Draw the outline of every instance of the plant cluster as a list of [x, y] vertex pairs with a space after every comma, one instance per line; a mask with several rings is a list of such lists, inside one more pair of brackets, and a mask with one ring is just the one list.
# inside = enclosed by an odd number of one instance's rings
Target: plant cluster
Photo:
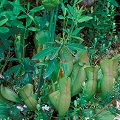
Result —
[[[118, 54], [114, 55], [109, 55], [109, 51], [118, 39], [116, 32], [115, 19], [115, 7], [118, 6], [117, 1], [106, 0], [102, 1], [86, 0], [39, 0], [33, 1], [13, 0], [15, 1], [7, 0], [0, 0], [0, 72], [1, 70], [0, 77], [0, 119], [15, 119], [19, 120], [28, 118], [38, 120], [42, 119], [45, 120], [53, 119], [53, 116], [68, 119], [81, 119], [85, 117], [89, 117], [89, 119], [94, 119], [100, 120], [104, 116], [109, 116], [110, 120], [116, 116], [112, 114], [117, 109], [114, 107], [104, 111], [102, 114], [98, 114], [105, 106], [109, 107], [106, 103], [111, 103], [111, 99], [117, 99], [119, 98], [118, 94], [120, 89], [119, 82], [118, 68], [119, 56]], [[93, 105], [94, 111], [92, 108]]]

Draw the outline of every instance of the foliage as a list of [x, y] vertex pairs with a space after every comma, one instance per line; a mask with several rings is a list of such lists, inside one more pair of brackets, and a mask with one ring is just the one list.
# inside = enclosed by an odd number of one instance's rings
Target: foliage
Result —
[[[86, 112], [90, 119], [102, 108], [114, 98], [111, 96], [116, 96], [119, 90], [119, 81], [114, 84], [112, 79], [118, 79], [118, 57], [113, 57], [114, 55], [108, 57], [109, 51], [119, 38], [116, 33], [115, 18], [115, 10], [118, 4], [115, 0], [98, 0], [92, 7], [93, 3], [85, 6], [81, 6], [82, 0], [38, 0], [34, 1], [18, 0], [10, 1], [12, 0], [0, 0], [0, 72], [0, 81], [1, 85], [0, 90], [0, 107], [2, 111], [0, 109], [0, 119], [21, 119], [26, 118], [39, 120], [40, 119], [52, 119], [53, 116], [58, 114], [62, 119], [65, 115], [66, 119], [69, 117], [77, 119], [86, 117], [84, 109], [91, 108]], [[104, 69], [106, 66], [112, 69], [108, 73], [115, 75], [108, 77], [111, 81], [111, 89], [108, 89], [104, 83], [105, 73]], [[114, 111], [114, 106], [104, 113], [95, 117], [99, 120], [101, 116], [106, 116], [114, 117], [109, 110]], [[90, 112], [92, 107], [98, 108], [94, 111]], [[107, 64], [103, 59], [107, 55]], [[108, 61], [114, 61], [114, 65], [109, 62]], [[95, 94], [96, 98], [91, 99]], [[99, 96], [99, 92], [101, 92], [102, 96]], [[109, 80], [105, 79], [108, 83], [109, 86]], [[94, 89], [90, 90], [94, 85]], [[103, 63], [99, 62], [103, 60]]]

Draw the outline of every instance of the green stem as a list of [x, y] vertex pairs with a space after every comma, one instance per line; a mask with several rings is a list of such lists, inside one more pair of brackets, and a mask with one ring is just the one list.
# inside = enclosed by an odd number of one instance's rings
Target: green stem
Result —
[[50, 25], [49, 29], [49, 33], [50, 41], [47, 42], [50, 42], [54, 41], [53, 38], [53, 24], [54, 12], [54, 8], [51, 12], [50, 17], [51, 15]]
[[54, 25], [52, 35], [53, 39], [52, 37], [52, 42], [54, 42], [55, 35], [55, 31], [57, 19], [58, 12], [58, 8], [57, 6], [55, 15], [54, 20]]

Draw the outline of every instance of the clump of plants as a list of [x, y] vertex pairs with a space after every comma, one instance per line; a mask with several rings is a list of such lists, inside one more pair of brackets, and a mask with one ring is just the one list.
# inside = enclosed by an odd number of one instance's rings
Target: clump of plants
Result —
[[108, 51], [112, 49], [112, 45], [116, 43], [117, 39], [116, 28], [114, 23], [115, 11], [115, 6], [119, 6], [116, 1], [104, 0], [104, 2], [100, 1], [74, 0], [69, 1], [67, 0], [42, 0], [34, 2], [32, 1], [25, 1], [15, 0], [12, 2], [8, 0], [1, 0], [0, 3], [0, 44], [0, 67], [1, 71], [0, 76], [0, 81], [1, 85], [0, 90], [0, 119], [33, 119], [37, 120], [44, 119], [42, 120], [59, 119], [85, 119], [87, 116], [90, 120], [94, 119], [98, 120], [103, 119], [108, 119], [113, 120], [119, 111], [113, 103], [115, 101], [119, 99], [119, 93], [120, 89], [119, 82], [119, 63], [120, 55], [116, 53], [112, 55]]

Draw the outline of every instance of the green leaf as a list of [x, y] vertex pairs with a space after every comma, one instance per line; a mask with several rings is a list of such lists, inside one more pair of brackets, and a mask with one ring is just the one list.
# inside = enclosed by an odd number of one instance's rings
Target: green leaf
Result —
[[51, 102], [58, 111], [59, 107], [59, 103], [60, 91], [58, 91], [60, 90], [56, 91], [50, 94], [49, 97]]
[[41, 31], [36, 33], [35, 38], [35, 44], [38, 44], [36, 46], [40, 44], [45, 44], [47, 42], [48, 38], [48, 31], [41, 30]]
[[6, 104], [10, 102], [2, 96], [0, 92], [0, 105], [6, 105]]
[[33, 31], [39, 31], [41, 30], [35, 27], [31, 27], [29, 28], [28, 29], [28, 30]]
[[74, 15], [75, 11], [74, 11], [73, 7], [72, 7], [68, 4], [67, 6], [72, 15]]
[[18, 90], [20, 95], [23, 99], [25, 103], [28, 107], [30, 109], [34, 111], [35, 109], [36, 111], [37, 99], [37, 95], [35, 94], [33, 94], [33, 85], [32, 84], [28, 84], [26, 85], [22, 88], [19, 88]]
[[9, 116], [9, 111], [10, 113], [9, 106], [13, 105], [9, 102], [11, 101], [9, 101], [2, 96], [0, 92], [0, 119], [3, 120], [6, 118], [6, 120]]
[[[13, 11], [16, 16], [20, 14], [20, 9], [18, 7], [14, 6]], [[20, 0], [14, 0], [14, 3], [20, 6]]]
[[[82, 110], [82, 115], [84, 115], [84, 117], [90, 117], [94, 115], [95, 114], [95, 110], [91, 108], [86, 109]], [[92, 118], [91, 120], [93, 120]]]
[[79, 27], [81, 28], [76, 28], [72, 33], [73, 36], [79, 34], [77, 33], [81, 32], [79, 31], [85, 27]]
[[12, 26], [15, 26], [20, 28], [23, 27], [24, 28], [23, 22], [22, 22], [18, 20], [14, 20], [10, 22]]
[[21, 64], [19, 65], [17, 65], [10, 68], [9, 71], [10, 73], [14, 73], [14, 77], [20, 76], [19, 75], [21, 68]]
[[8, 100], [13, 101], [11, 102], [16, 102], [22, 104], [22, 102], [18, 95], [12, 90], [7, 87], [4, 87], [2, 84], [1, 86], [1, 92], [2, 96]]
[[81, 16], [79, 20], [77, 21], [80, 23], [87, 21], [92, 19], [94, 17], [88, 16]]
[[0, 27], [0, 33], [5, 33], [9, 32], [9, 28], [7, 27]]
[[45, 73], [43, 77], [45, 78], [43, 79], [45, 79], [51, 75], [54, 70], [55, 70], [56, 66], [55, 63], [56, 65], [55, 60], [51, 60], [53, 61], [50, 61]]
[[47, 63], [41, 62], [37, 63], [33, 66], [35, 67], [42, 66], [47, 66]]
[[35, 55], [32, 59], [33, 60], [38, 60], [48, 55], [53, 52], [55, 52], [53, 51], [57, 48], [53, 47], [49, 47], [51, 48], [47, 48], [41, 51]]
[[[29, 17], [27, 17], [26, 20], [26, 27], [29, 27], [32, 22], [32, 19]], [[30, 16], [34, 17], [34, 13], [30, 12], [29, 15], [32, 15]]]
[[0, 26], [4, 25], [8, 20], [8, 18], [5, 19], [0, 21]]
[[25, 9], [20, 5], [13, 2], [11, 2], [9, 1], [10, 4], [16, 7], [25, 13], [26, 13]]
[[23, 19], [29, 17], [26, 15], [21, 15], [16, 18], [18, 19]]
[[[115, 117], [116, 116], [109, 111], [105, 110], [103, 111], [99, 114], [97, 116], [95, 120], [114, 120]], [[100, 110], [101, 109], [96, 109], [95, 111], [97, 114]]]
[[70, 106], [71, 98], [71, 81], [70, 77], [66, 78], [68, 77], [63, 77], [63, 78], [59, 80], [59, 87], [60, 91], [59, 104], [58, 110], [59, 114], [60, 117], [65, 115], [65, 114], [68, 110]]
[[6, 58], [7, 61], [19, 61], [19, 59], [17, 58]]
[[37, 12], [38, 12], [44, 9], [44, 8], [43, 4], [42, 6], [34, 7], [34, 8], [29, 11], [34, 13]]
[[51, 60], [55, 59], [58, 54], [58, 53], [62, 47], [62, 43], [61, 46], [53, 52], [52, 57], [49, 59]]
[[17, 66], [16, 73], [14, 74], [14, 78], [15, 77], [19, 76], [21, 69], [22, 65], [21, 64]]
[[34, 17], [32, 15], [28, 14], [28, 17], [32, 19], [31, 20], [35, 22], [34, 19]]
[[86, 50], [84, 46], [80, 44], [72, 43], [68, 43], [66, 46], [71, 49], [74, 50], [81, 50], [85, 51]]
[[77, 36], [70, 36], [74, 39], [77, 39], [78, 40], [82, 43], [84, 40], [81, 38]]
[[2, 0], [0, 6], [1, 9], [7, 1], [8, 0]]
[[61, 15], [59, 15], [58, 17], [59, 19], [63, 19], [65, 18]]
[[115, 0], [107, 0], [116, 7], [120, 6], [119, 5], [117, 1]]
[[[27, 83], [31, 83], [32, 79], [33, 78], [32, 73], [25, 73], [27, 74], [23, 73], [25, 75], [21, 78], [23, 79], [20, 79], [20, 82], [23, 86], [27, 84]], [[24, 70], [21, 71], [24, 72]], [[22, 73], [21, 72], [21, 74], [22, 74]]]

